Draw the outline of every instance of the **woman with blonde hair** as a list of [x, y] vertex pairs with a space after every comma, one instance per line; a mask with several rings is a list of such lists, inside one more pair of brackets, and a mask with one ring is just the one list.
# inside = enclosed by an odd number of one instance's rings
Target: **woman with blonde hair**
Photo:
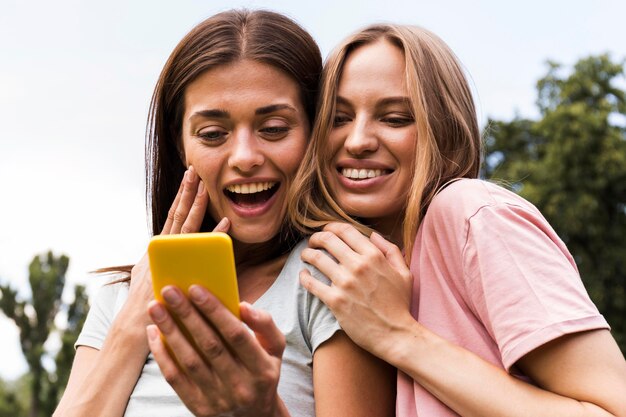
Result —
[[[363, 348], [398, 368], [397, 416], [626, 416], [626, 364], [607, 324], [589, 298], [568, 250], [534, 205], [497, 185], [478, 179], [481, 142], [472, 96], [459, 62], [444, 42], [429, 31], [412, 26], [374, 25], [349, 37], [333, 52], [324, 69], [319, 110], [309, 148], [290, 197], [297, 200], [289, 212], [293, 221], [306, 231], [323, 230], [313, 234], [301, 258], [331, 278], [331, 286], [316, 282], [307, 271], [300, 272], [301, 283], [330, 307], [349, 336]], [[346, 223], [332, 222], [341, 216]]]
[[[164, 303], [153, 301], [150, 271], [145, 257], [130, 270], [128, 280], [103, 287], [98, 295], [77, 342], [77, 351], [66, 391], [54, 415], [159, 416], [335, 416], [392, 415], [394, 392], [389, 367], [351, 342], [326, 306], [299, 285], [297, 275], [303, 264], [298, 256], [307, 243], [284, 224], [288, 191], [307, 144], [314, 113], [321, 63], [320, 51], [311, 36], [294, 21], [276, 12], [231, 10], [210, 17], [191, 30], [174, 49], [160, 75], [151, 103], [146, 163], [147, 187], [153, 234], [170, 234], [227, 229], [233, 240], [240, 298], [241, 322], [202, 286], [190, 286], [187, 298], [179, 288], [167, 285], [162, 291]], [[318, 279], [327, 279], [311, 268]], [[186, 339], [183, 326], [193, 338]], [[180, 320], [180, 326], [172, 319], [175, 314]]]

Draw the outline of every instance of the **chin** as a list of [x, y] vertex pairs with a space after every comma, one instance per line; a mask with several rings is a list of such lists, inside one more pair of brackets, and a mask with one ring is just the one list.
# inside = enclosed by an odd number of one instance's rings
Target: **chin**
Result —
[[241, 243], [248, 244], [254, 244], [263, 243], [269, 241], [278, 234], [279, 227], [273, 228], [258, 228], [247, 226], [239, 227], [233, 226], [229, 233], [232, 238]]

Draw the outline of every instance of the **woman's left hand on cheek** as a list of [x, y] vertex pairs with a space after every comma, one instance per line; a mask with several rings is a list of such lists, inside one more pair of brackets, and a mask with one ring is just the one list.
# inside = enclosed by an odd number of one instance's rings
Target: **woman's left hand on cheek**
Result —
[[[369, 238], [350, 225], [342, 223], [330, 223], [320, 232], [313, 234], [309, 241], [309, 247], [302, 252], [301, 259], [314, 266], [332, 281], [332, 285], [328, 286], [312, 277], [308, 270], [301, 271], [300, 278], [302, 285], [329, 306], [350, 338], [362, 347], [383, 359], [389, 352], [390, 346], [386, 346], [384, 340], [390, 340], [390, 333], [414, 321], [410, 315], [410, 301], [412, 286], [412, 277], [399, 248], [375, 233]], [[327, 250], [327, 254], [319, 249]]]
[[[150, 348], [165, 378], [188, 408], [196, 415], [211, 416], [233, 411], [242, 416], [258, 416], [273, 415], [282, 405], [276, 390], [280, 373], [281, 358], [285, 345], [285, 339], [266, 312], [254, 310], [248, 303], [241, 303], [241, 317], [255, 333], [256, 337], [229, 311], [212, 294], [202, 287], [193, 285], [190, 289], [190, 298], [185, 297], [180, 289], [170, 286], [162, 290], [168, 309], [156, 301], [150, 302], [149, 313], [155, 324], [147, 328]], [[167, 309], [177, 316], [192, 338], [191, 343]], [[163, 341], [159, 335], [163, 335], [167, 345]]]

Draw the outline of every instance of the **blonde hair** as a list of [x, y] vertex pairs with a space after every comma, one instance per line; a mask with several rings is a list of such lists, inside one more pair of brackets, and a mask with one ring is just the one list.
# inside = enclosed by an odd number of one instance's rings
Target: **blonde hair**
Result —
[[338, 206], [328, 189], [325, 177], [332, 157], [326, 143], [333, 125], [338, 86], [344, 65], [352, 52], [358, 48], [379, 41], [386, 41], [401, 49], [405, 58], [405, 80], [417, 129], [412, 185], [407, 195], [405, 215], [403, 221], [403, 246], [409, 259], [416, 233], [430, 203], [440, 188], [450, 181], [459, 178], [476, 178], [479, 173], [481, 154], [481, 142], [475, 108], [470, 89], [458, 59], [450, 49], [441, 39], [431, 32], [419, 27], [387, 24], [370, 26], [348, 37], [333, 51], [324, 68], [317, 113], [311, 140], [302, 165], [296, 177], [290, 198], [289, 217], [294, 226], [305, 233], [309, 233], [336, 219], [347, 221], [366, 233], [369, 229], [359, 223]]

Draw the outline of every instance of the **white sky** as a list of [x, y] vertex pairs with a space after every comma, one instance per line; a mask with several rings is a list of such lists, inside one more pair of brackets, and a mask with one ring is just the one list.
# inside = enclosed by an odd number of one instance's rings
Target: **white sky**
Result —
[[[435, 32], [451, 46], [465, 66], [473, 82], [482, 126], [487, 117], [510, 120], [515, 114], [534, 118], [535, 83], [545, 72], [547, 58], [570, 65], [581, 57], [610, 51], [614, 60], [626, 58], [626, 1], [528, 0], [524, 2], [443, 0], [369, 1], [316, 0], [300, 4], [294, 1], [187, 1], [144, 0], [138, 1], [0, 0], [0, 282], [9, 282], [28, 296], [28, 264], [35, 254], [50, 250], [70, 256], [69, 283], [86, 283], [92, 296], [102, 281], [88, 275], [88, 271], [104, 266], [133, 263], [141, 257], [149, 236], [145, 213], [143, 159], [145, 122], [152, 89], [166, 58], [183, 35], [204, 18], [230, 7], [267, 8], [287, 14], [308, 29], [320, 45], [324, 56], [346, 35], [367, 24], [379, 21], [418, 24]], [[26, 370], [14, 324], [0, 316], [0, 378], [15, 378]]]

